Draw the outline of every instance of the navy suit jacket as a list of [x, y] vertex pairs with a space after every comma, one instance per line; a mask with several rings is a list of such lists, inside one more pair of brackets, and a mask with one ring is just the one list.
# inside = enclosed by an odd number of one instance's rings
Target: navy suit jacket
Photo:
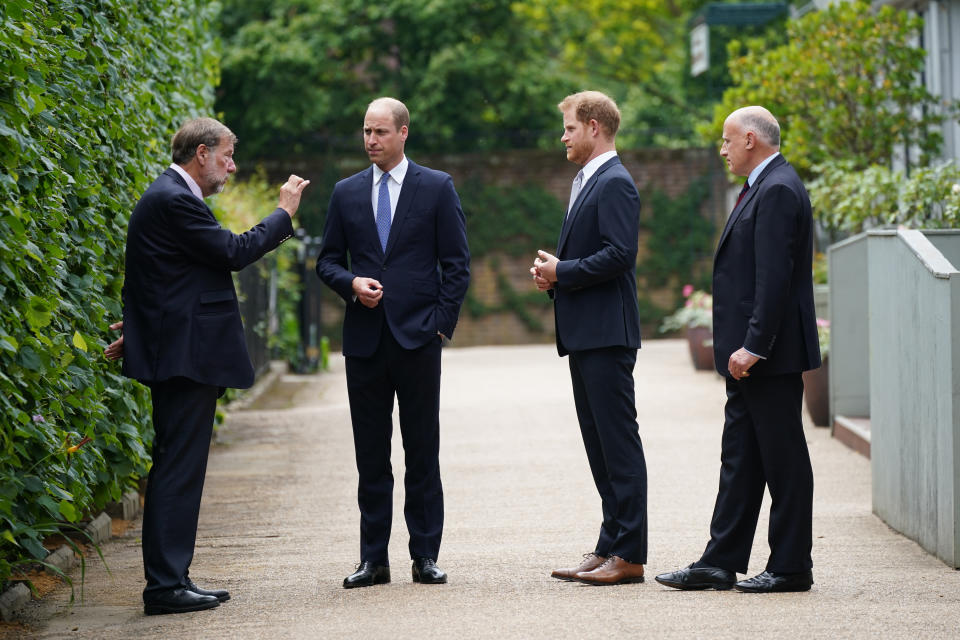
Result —
[[763, 358], [750, 368], [750, 375], [772, 375], [801, 372], [819, 367], [821, 363], [817, 336], [812, 277], [813, 242], [811, 205], [805, 188], [792, 166], [781, 156], [777, 156], [763, 171], [731, 214], [719, 241], [714, 261], [713, 280], [713, 322], [715, 366], [720, 374], [729, 377], [728, 362], [730, 354], [742, 347]]
[[289, 216], [283, 209], [277, 209], [249, 231], [239, 235], [222, 228], [207, 205], [190, 191], [182, 177], [169, 167], [145, 192], [134, 209], [128, 225], [123, 294], [124, 375], [146, 383], [157, 382], [180, 376], [205, 384], [222, 387], [246, 388], [253, 384], [254, 373], [247, 351], [239, 308], [231, 274], [252, 263], [292, 235], [293, 227]]
[[638, 245], [640, 200], [635, 184], [617, 156], [602, 164], [583, 186], [562, 227], [557, 249], [557, 281], [550, 293], [554, 299], [557, 346], [561, 357], [569, 352], [613, 346], [640, 348], [640, 326], [635, 273]]
[[[316, 267], [319, 277], [346, 301], [342, 343], [344, 356], [370, 357], [378, 347], [383, 322], [387, 323], [394, 338], [404, 349], [416, 349], [437, 338], [438, 331], [448, 338], [452, 338], [469, 281], [469, 251], [466, 236], [464, 215], [450, 175], [410, 162], [401, 189], [385, 251], [381, 247], [372, 206], [373, 166], [337, 183], [329, 203], [321, 250]], [[371, 310], [353, 298], [352, 280], [358, 276], [376, 279], [383, 285], [383, 294], [378, 305]]]

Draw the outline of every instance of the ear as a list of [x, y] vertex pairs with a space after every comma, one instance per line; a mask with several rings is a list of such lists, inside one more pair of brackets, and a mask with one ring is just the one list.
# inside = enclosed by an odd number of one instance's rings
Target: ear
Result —
[[205, 164], [209, 150], [206, 145], [201, 143], [196, 150], [195, 156], [197, 159], [199, 164], [202, 166]]
[[745, 149], [752, 149], [756, 144], [756, 135], [753, 131], [748, 131], [745, 135]]
[[590, 134], [595, 137], [599, 136], [601, 129], [599, 123], [596, 119], [591, 119], [589, 122]]
[[405, 124], [400, 128], [399, 132], [402, 140], [406, 140], [406, 139], [408, 135], [408, 128]]

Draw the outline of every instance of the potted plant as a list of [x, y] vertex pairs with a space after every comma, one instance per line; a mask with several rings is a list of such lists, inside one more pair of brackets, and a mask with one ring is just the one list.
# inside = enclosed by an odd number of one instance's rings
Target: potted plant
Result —
[[803, 372], [804, 394], [807, 408], [813, 422], [817, 426], [829, 426], [829, 363], [830, 325], [829, 321], [822, 318], [817, 318], [818, 341], [822, 360], [821, 368]]
[[693, 285], [687, 283], [682, 292], [685, 299], [684, 304], [672, 314], [664, 319], [659, 330], [663, 332], [685, 330], [691, 357], [695, 368], [699, 370], [710, 370], [714, 368], [712, 329], [712, 296], [707, 292], [694, 289]]

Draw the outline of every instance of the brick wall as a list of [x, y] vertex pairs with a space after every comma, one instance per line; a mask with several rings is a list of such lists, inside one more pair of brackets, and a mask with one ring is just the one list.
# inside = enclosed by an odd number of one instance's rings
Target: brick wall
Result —
[[[640, 149], [619, 151], [621, 160], [636, 182], [642, 201], [641, 218], [649, 217], [650, 207], [643, 194], [657, 189], [674, 198], [683, 193], [693, 181], [705, 175], [710, 178], [711, 194], [703, 203], [700, 214], [711, 220], [718, 236], [728, 211], [726, 173], [715, 149]], [[577, 171], [577, 166], [566, 161], [562, 147], [555, 150], [524, 150], [463, 154], [409, 154], [414, 162], [450, 173], [457, 185], [470, 178], [490, 184], [508, 186], [533, 183], [541, 186], [563, 202], [568, 201], [571, 182]], [[553, 341], [554, 324], [551, 307], [531, 304], [526, 309], [543, 327], [543, 332], [532, 330], [511, 311], [472, 317], [464, 308], [455, 337], [455, 344], [462, 346], [489, 344], [512, 344]], [[534, 290], [528, 271], [538, 247], [531, 247], [530, 256], [515, 258], [503, 255], [475, 257], [472, 264], [471, 295], [486, 306], [497, 306], [503, 303], [503, 294], [497, 282], [496, 271], [504, 275], [515, 292], [525, 293]], [[269, 174], [284, 178], [292, 171], [304, 176], [319, 175], [323, 158], [300, 158], [267, 168]], [[665, 310], [671, 308], [683, 283], [674, 282], [653, 291], [640, 282], [639, 294]], [[337, 296], [327, 296], [323, 314], [324, 326], [335, 327], [342, 319], [342, 303]], [[338, 172], [344, 177], [369, 166], [362, 155], [337, 159]], [[646, 234], [641, 231], [639, 260], [643, 259], [646, 249]], [[655, 327], [644, 326], [643, 337], [655, 337]], [[558, 235], [563, 213], [562, 209], [557, 215]]]

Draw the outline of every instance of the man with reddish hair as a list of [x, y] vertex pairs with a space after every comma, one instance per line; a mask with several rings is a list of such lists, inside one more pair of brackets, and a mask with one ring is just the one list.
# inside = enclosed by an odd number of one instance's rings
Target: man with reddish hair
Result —
[[573, 183], [566, 216], [561, 229], [556, 256], [540, 250], [531, 271], [539, 291], [546, 291], [554, 301], [557, 348], [561, 356], [568, 355], [576, 410], [591, 471], [602, 502], [603, 519], [597, 544], [577, 567], [552, 571], [553, 578], [599, 585], [642, 582], [647, 552], [647, 485], [645, 460], [637, 423], [633, 371], [641, 339], [635, 275], [639, 228], [639, 196], [633, 180], [616, 155], [615, 140], [621, 117], [614, 100], [597, 91], [585, 91], [566, 97], [558, 106], [563, 115], [563, 141], [569, 161], [582, 166]]

